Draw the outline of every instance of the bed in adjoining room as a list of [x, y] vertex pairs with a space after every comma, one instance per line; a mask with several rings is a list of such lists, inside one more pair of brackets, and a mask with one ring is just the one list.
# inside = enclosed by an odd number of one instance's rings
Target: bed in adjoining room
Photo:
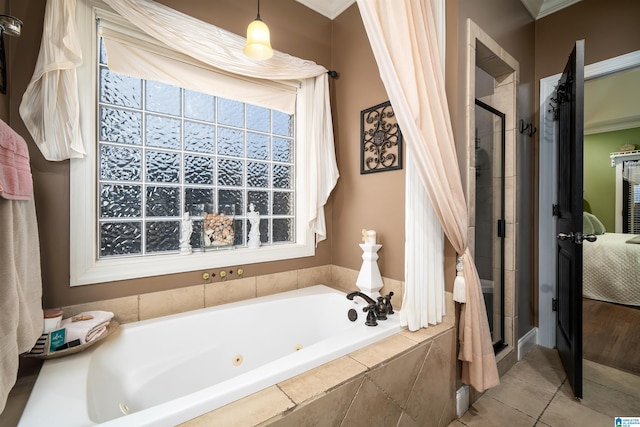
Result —
[[583, 296], [591, 299], [627, 305], [640, 306], [640, 236], [631, 234], [613, 233], [598, 234], [596, 242], [583, 242]]

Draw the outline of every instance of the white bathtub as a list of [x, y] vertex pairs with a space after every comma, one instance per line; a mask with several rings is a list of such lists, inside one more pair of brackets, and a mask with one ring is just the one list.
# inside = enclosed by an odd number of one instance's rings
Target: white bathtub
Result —
[[[19, 424], [20, 427], [45, 426], [49, 427], [60, 426], [68, 427], [97, 425], [112, 426], [172, 426], [188, 420], [349, 353], [401, 330], [398, 313], [374, 327], [364, 326], [366, 315], [361, 309], [366, 304], [359, 298], [349, 302], [343, 293], [321, 285], [293, 291], [124, 325], [112, 337], [84, 352], [44, 363]], [[358, 318], [354, 323], [348, 320], [347, 313], [350, 308], [357, 308]]]

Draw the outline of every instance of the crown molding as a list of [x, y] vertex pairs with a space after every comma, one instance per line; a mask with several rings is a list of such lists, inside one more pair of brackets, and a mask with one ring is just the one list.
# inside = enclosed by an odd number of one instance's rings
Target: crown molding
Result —
[[295, 0], [300, 3], [317, 12], [327, 17], [332, 20], [334, 19], [355, 2], [355, 0]]

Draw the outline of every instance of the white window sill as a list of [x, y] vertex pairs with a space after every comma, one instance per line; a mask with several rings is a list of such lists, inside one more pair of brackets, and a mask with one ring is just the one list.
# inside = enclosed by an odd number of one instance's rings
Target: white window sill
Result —
[[71, 286], [76, 286], [100, 283], [184, 272], [258, 263], [310, 256], [314, 256], [314, 248], [312, 244], [294, 244], [266, 246], [256, 249], [243, 248], [207, 251], [203, 252], [197, 249], [191, 255], [182, 255], [176, 254], [139, 257], [104, 259], [91, 262], [89, 259], [71, 261]]

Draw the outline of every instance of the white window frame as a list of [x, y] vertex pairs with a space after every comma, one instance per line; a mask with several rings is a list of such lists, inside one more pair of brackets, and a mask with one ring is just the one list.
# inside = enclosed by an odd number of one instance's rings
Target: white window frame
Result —
[[96, 20], [102, 11], [109, 11], [108, 6], [98, 0], [78, 0], [76, 16], [78, 33], [83, 55], [83, 63], [77, 70], [79, 93], [81, 131], [87, 155], [81, 159], [70, 159], [70, 285], [75, 286], [201, 270], [266, 262], [311, 256], [315, 255], [315, 236], [301, 214], [309, 201], [304, 191], [307, 181], [304, 171], [309, 169], [307, 163], [307, 146], [304, 142], [306, 116], [305, 111], [304, 86], [299, 89], [296, 110], [295, 175], [295, 243], [264, 246], [258, 249], [238, 248], [232, 250], [200, 252], [196, 249], [191, 255], [163, 254], [106, 259], [98, 259], [98, 208], [97, 169], [98, 165], [97, 118], [97, 39]]
[[640, 161], [640, 150], [636, 150], [631, 152], [615, 152], [610, 154], [611, 163], [611, 167], [615, 167], [615, 233], [623, 233], [623, 165], [625, 161]]

